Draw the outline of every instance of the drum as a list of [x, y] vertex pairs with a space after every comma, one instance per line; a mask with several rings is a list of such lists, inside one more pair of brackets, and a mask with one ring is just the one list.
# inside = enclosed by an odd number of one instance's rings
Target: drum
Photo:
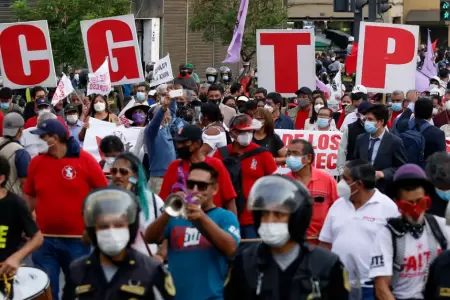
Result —
[[[52, 297], [49, 278], [45, 272], [36, 268], [30, 267], [20, 267], [17, 271], [17, 273], [14, 279], [13, 289], [14, 291], [14, 296], [12, 300], [52, 300]], [[5, 296], [0, 292], [0, 300], [6, 300]]]

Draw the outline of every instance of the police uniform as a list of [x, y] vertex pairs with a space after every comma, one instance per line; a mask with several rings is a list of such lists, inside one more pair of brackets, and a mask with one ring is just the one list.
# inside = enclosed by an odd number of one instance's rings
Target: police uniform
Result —
[[68, 281], [63, 300], [69, 300], [74, 299], [83, 300], [100, 299], [105, 300], [134, 299], [132, 300], [144, 299], [149, 300], [174, 299], [175, 291], [171, 275], [163, 265], [149, 257], [144, 255], [137, 251], [131, 248], [127, 250], [126, 258], [118, 265], [118, 270], [109, 283], [107, 281], [99, 261], [98, 252], [94, 251], [89, 257], [85, 257], [78, 260], [73, 263], [70, 268], [70, 281]]
[[287, 266], [282, 271], [272, 254], [271, 246], [263, 242], [244, 246], [239, 251], [232, 265], [228, 283], [225, 289], [225, 300], [288, 300], [292, 299], [299, 300], [348, 300], [350, 289], [347, 274], [337, 255], [323, 248], [310, 245], [305, 243], [304, 239], [312, 214], [312, 200], [305, 186], [292, 179], [275, 175], [260, 178], [252, 188], [249, 197], [249, 210], [253, 211], [255, 226], [259, 228], [263, 211], [272, 211], [274, 207], [286, 207], [291, 209], [288, 225], [290, 240], [295, 242], [294, 246], [298, 251]]

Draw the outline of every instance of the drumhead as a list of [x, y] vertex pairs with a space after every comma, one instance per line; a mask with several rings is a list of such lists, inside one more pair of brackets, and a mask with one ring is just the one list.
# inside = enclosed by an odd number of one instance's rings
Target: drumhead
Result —
[[[31, 267], [19, 267], [19, 268], [15, 277], [13, 286], [14, 290], [14, 296], [13, 300], [25, 300], [32, 299], [37, 296], [43, 293], [49, 286], [50, 281], [48, 276], [46, 273], [39, 269]], [[3, 300], [2, 296], [0, 296], [0, 300]]]

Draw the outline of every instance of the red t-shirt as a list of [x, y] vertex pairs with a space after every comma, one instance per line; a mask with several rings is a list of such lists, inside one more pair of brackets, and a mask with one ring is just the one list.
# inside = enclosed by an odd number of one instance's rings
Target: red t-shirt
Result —
[[404, 111], [402, 110], [398, 111], [392, 111], [391, 119], [387, 122], [389, 123], [387, 124], [389, 129], [391, 129], [394, 124], [395, 120], [397, 117], [399, 115]]
[[[204, 162], [208, 164], [214, 168], [218, 173], [218, 191], [213, 200], [215, 205], [218, 207], [223, 207], [225, 203], [236, 198], [236, 193], [233, 186], [228, 172], [222, 162], [222, 161], [212, 157], [207, 156]], [[180, 163], [183, 160], [177, 159], [170, 164], [164, 176], [163, 181], [159, 195], [164, 201], [167, 197], [172, 191], [172, 186], [179, 182], [179, 175], [178, 171]], [[187, 179], [189, 173], [190, 163], [183, 161], [182, 167], [185, 180]]]
[[0, 110], [0, 136], [3, 136], [3, 125], [4, 115]]
[[[37, 122], [38, 116], [35, 116], [27, 120], [24, 126], [24, 130], [25, 129], [32, 127], [36, 127], [37, 126]], [[61, 117], [57, 116], [57, 119], [63, 123], [66, 129], [67, 129], [66, 123], [65, 122]]]
[[[277, 170], [277, 166], [273, 157], [271, 153], [266, 151], [245, 159], [241, 161], [242, 181], [242, 189], [244, 194], [244, 198], [247, 199], [249, 195], [251, 189], [255, 182], [261, 177], [275, 173]], [[239, 221], [241, 225], [249, 225], [253, 224], [253, 219], [252, 212], [247, 210], [246, 205], [244, 205], [243, 212], [239, 217]], [[244, 151], [247, 152], [260, 147], [260, 146], [252, 142]], [[214, 153], [214, 157], [223, 160], [219, 150]], [[231, 144], [226, 147], [232, 156], [234, 154], [233, 149]]]
[[66, 157], [57, 159], [45, 154], [40, 154], [32, 159], [29, 167], [27, 179], [24, 188], [24, 193], [37, 198], [36, 203], [36, 220], [39, 228], [44, 234], [57, 235], [70, 235], [81, 236], [84, 230], [84, 223], [82, 215], [82, 208], [84, 199], [92, 189], [104, 187], [109, 185], [98, 163], [93, 156], [81, 149], [79, 157]]
[[306, 121], [309, 117], [310, 110], [309, 109], [305, 111], [298, 110], [295, 123], [295, 129], [299, 130], [303, 130]]

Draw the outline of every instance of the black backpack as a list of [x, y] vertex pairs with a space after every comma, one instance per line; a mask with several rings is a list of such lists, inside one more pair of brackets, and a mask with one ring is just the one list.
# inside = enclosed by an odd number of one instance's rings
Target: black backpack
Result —
[[242, 185], [242, 180], [241, 161], [261, 153], [269, 151], [263, 147], [256, 148], [239, 156], [231, 156], [227, 146], [225, 146], [218, 149], [222, 157], [223, 162], [228, 172], [237, 195], [236, 204], [238, 215], [242, 213], [246, 200], [243, 194]]

